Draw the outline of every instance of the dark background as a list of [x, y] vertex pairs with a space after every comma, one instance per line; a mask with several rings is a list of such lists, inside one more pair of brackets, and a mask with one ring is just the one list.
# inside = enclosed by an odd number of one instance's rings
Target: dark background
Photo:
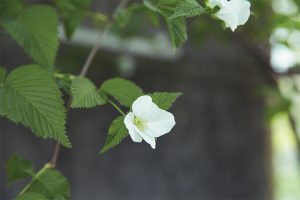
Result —
[[[119, 146], [100, 156], [96, 155], [104, 142], [109, 124], [119, 114], [112, 108], [107, 106], [81, 110], [77, 109], [70, 111], [67, 125], [68, 133], [74, 147], [70, 149], [62, 149], [57, 166], [71, 183], [72, 193], [72, 199], [84, 200], [101, 199], [272, 199], [272, 194], [270, 137], [265, 115], [264, 99], [257, 92], [265, 81], [265, 77], [261, 70], [261, 64], [244, 49], [243, 45], [233, 39], [226, 42], [221, 41], [211, 36], [198, 49], [187, 43], [183, 49], [183, 53], [174, 60], [158, 59], [151, 59], [143, 56], [131, 55], [137, 61], [137, 68], [129, 78], [134, 81], [146, 91], [182, 91], [183, 95], [176, 103], [171, 111], [175, 116], [177, 124], [171, 133], [158, 139], [157, 147], [154, 151], [147, 143], [133, 143], [130, 138], [125, 139]], [[24, 183], [7, 186], [4, 165], [11, 155], [16, 154], [33, 161], [37, 170], [50, 160], [54, 142], [38, 139], [26, 128], [20, 125], [16, 125], [4, 118], [0, 118], [1, 144], [1, 199], [10, 199], [18, 194]], [[101, 49], [93, 63], [88, 75], [97, 85], [109, 78], [120, 76], [116, 65], [116, 61], [122, 53], [109, 51]], [[0, 64], [11, 69], [30, 62], [19, 46], [6, 34], [2, 34], [0, 38]], [[66, 57], [72, 58], [80, 67], [89, 52], [88, 48], [64, 44], [60, 46], [59, 59]], [[68, 66], [75, 74], [80, 70], [76, 67]]]

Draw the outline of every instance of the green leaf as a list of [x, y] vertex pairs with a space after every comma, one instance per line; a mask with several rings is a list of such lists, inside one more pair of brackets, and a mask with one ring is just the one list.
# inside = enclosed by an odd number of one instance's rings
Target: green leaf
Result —
[[0, 85], [0, 116], [4, 116], [4, 107], [3, 103], [4, 91], [3, 87]]
[[29, 188], [28, 187], [27, 192], [32, 192], [40, 194], [52, 200], [66, 200], [70, 199], [70, 186], [67, 179], [58, 171], [53, 169], [49, 169], [42, 170], [33, 178]]
[[52, 7], [48, 6], [42, 6], [38, 5], [36, 6], [32, 6], [24, 10], [24, 12], [16, 19], [6, 19], [2, 20], [2, 24], [4, 29], [23, 47], [25, 52], [35, 61], [45, 67], [49, 69], [54, 69], [54, 63], [58, 47], [57, 22], [57, 16], [55, 11]]
[[18, 16], [22, 11], [24, 7], [22, 0], [3, 0], [1, 1], [0, 12], [0, 18], [8, 18], [12, 17], [13, 18]]
[[204, 13], [205, 13], [205, 9], [195, 0], [180, 0], [176, 7], [175, 12], [169, 19], [171, 19], [179, 17], [192, 17], [200, 15]]
[[22, 158], [16, 155], [13, 155], [8, 161], [6, 165], [6, 169], [8, 177], [8, 184], [10, 184], [15, 181], [18, 180], [26, 178], [35, 174], [32, 163], [30, 161], [22, 159]]
[[55, 4], [62, 14], [63, 21], [65, 34], [68, 39], [71, 39], [77, 27], [79, 26], [85, 15], [87, 10], [91, 3], [91, 0], [54, 0]]
[[80, 24], [83, 19], [85, 15], [85, 13], [83, 11], [79, 10], [78, 11], [74, 11], [70, 12], [64, 14], [64, 29], [66, 37], [70, 40], [72, 37], [75, 31]]
[[5, 80], [6, 74], [6, 69], [0, 66], [0, 84]]
[[105, 104], [105, 100], [100, 94], [97, 90], [96, 86], [89, 79], [82, 77], [78, 77], [73, 80], [71, 86], [71, 91], [73, 99], [72, 102], [71, 107], [76, 108], [89, 108], [94, 107], [98, 105], [102, 105]]
[[173, 19], [167, 19], [167, 17], [166, 16], [166, 21], [171, 39], [172, 45], [174, 49], [180, 47], [187, 39], [187, 32], [185, 20], [184, 18], [180, 17]]
[[182, 1], [180, 0], [159, 0], [159, 4], [163, 4], [172, 5], [176, 4], [178, 1]]
[[162, 13], [160, 12], [162, 12], [156, 4], [155, 4], [150, 0], [144, 0], [143, 2], [144, 6], [148, 8], [150, 10], [154, 12]]
[[160, 92], [156, 92], [152, 94], [149, 95], [152, 97], [152, 101], [156, 104], [162, 109], [164, 110], [168, 110], [173, 104], [177, 99], [179, 97], [183, 94], [178, 92], [174, 93]]
[[120, 27], [125, 27], [129, 22], [132, 16], [132, 11], [129, 9], [120, 9], [122, 10], [118, 10], [116, 13], [116, 21]]
[[11, 72], [8, 76], [4, 85], [4, 87], [0, 87], [0, 112], [4, 114], [9, 119], [17, 123], [20, 122], [27, 127], [30, 127], [34, 134], [43, 138], [52, 138], [58, 141], [67, 147], [71, 146], [70, 142], [65, 133], [65, 109], [61, 98], [61, 94], [57, 87], [55, 82], [53, 79], [51, 74], [44, 69], [37, 65], [27, 65], [25, 66], [19, 67]]
[[54, 76], [56, 82], [59, 88], [65, 92], [69, 95], [71, 96], [71, 87], [72, 81], [75, 77], [74, 75], [70, 74], [55, 73]]
[[110, 79], [104, 82], [101, 87], [100, 90], [112, 96], [117, 100], [118, 100], [120, 104], [127, 107], [131, 107], [132, 103], [139, 97], [143, 95], [143, 93], [142, 89], [132, 82], [124, 79], [118, 78], [113, 78], [115, 79]]
[[25, 193], [18, 196], [17, 197], [15, 200], [49, 200], [49, 199], [42, 195], [37, 193], [29, 192], [27, 193]]
[[100, 154], [103, 153], [119, 144], [122, 140], [128, 136], [128, 131], [124, 123], [124, 116], [120, 116], [113, 120], [113, 121], [109, 128], [109, 132], [107, 137], [105, 141], [105, 143], [100, 152]]
[[187, 39], [187, 32], [185, 19], [182, 17], [178, 17], [174, 19], [169, 19], [174, 12], [175, 10], [174, 4], [178, 1], [174, 0], [167, 0], [159, 1], [158, 3], [154, 3], [150, 0], [144, 0], [144, 5], [149, 9], [154, 12], [160, 13], [165, 19], [171, 39], [172, 45], [174, 49], [180, 47]]

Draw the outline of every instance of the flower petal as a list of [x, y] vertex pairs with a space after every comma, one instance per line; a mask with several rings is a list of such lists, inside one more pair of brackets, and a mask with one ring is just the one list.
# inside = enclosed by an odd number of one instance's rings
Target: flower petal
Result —
[[250, 16], [251, 13], [250, 10], [251, 5], [250, 2], [246, 1], [240, 6], [238, 13], [239, 13], [239, 20], [238, 24], [241, 25], [245, 24], [248, 20]]
[[236, 16], [229, 13], [225, 13], [225, 12], [220, 10], [219, 12], [215, 14], [217, 18], [218, 18], [224, 21], [226, 29], [227, 28], [231, 28], [232, 31], [235, 31], [236, 27], [237, 29], [238, 23], [238, 18]]
[[145, 95], [140, 97], [135, 100], [132, 106], [132, 110], [134, 114], [134, 115], [143, 120], [146, 120], [155, 116], [159, 109], [157, 105], [152, 102], [152, 98], [149, 96]]
[[249, 1], [245, 0], [229, 0], [231, 1], [225, 0], [210, 0], [210, 4], [213, 5], [217, 5], [221, 8], [220, 9], [215, 15], [216, 17], [224, 21], [226, 27], [230, 27], [233, 32], [237, 27], [237, 26], [245, 24], [248, 20], [250, 16], [250, 9], [251, 5]]
[[156, 141], [154, 137], [152, 137], [148, 134], [143, 131], [141, 131], [137, 128], [135, 128], [135, 129], [145, 141], [146, 142], [154, 149], [155, 149], [156, 145]]
[[125, 116], [124, 123], [129, 132], [129, 134], [131, 138], [134, 142], [142, 142], [142, 138], [138, 132], [136, 131], [135, 126], [133, 122], [134, 122], [134, 114], [131, 112], [130, 112]]
[[160, 110], [157, 114], [155, 119], [151, 119], [153, 120], [147, 122], [146, 128], [148, 129], [147, 133], [151, 136], [154, 137], [158, 137], [170, 132], [173, 127], [174, 127], [176, 123], [173, 114], [164, 110], [160, 109]]

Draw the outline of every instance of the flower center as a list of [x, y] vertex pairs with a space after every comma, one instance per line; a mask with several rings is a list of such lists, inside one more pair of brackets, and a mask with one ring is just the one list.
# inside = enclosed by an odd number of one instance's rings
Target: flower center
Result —
[[145, 127], [145, 123], [143, 122], [144, 121], [139, 118], [135, 116], [134, 117], [134, 122], [133, 122], [136, 127], [141, 131], [143, 131]]

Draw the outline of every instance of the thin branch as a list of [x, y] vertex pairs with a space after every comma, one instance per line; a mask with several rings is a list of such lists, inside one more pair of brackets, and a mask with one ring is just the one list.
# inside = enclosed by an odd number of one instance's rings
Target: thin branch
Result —
[[19, 194], [20, 195], [24, 193], [30, 188], [34, 181], [38, 179], [43, 173], [49, 169], [53, 168], [54, 167], [50, 164], [45, 164], [43, 168], [38, 171], [33, 177], [29, 183], [23, 188]]
[[102, 38], [106, 36], [110, 29], [112, 25], [112, 22], [109, 22], [104, 28], [103, 32], [100, 33], [97, 38], [94, 46], [89, 54], [81, 71], [79, 75], [80, 76], [85, 76], [88, 71], [95, 56], [101, 45], [100, 41], [101, 41]]
[[108, 101], [116, 110], [120, 112], [120, 115], [121, 113], [124, 117], [125, 115], [124, 111], [121, 110], [119, 106], [116, 105], [113, 101], [109, 100]]
[[59, 153], [60, 151], [60, 144], [61, 143], [57, 142], [54, 147], [53, 152], [52, 158], [50, 162], [50, 164], [54, 167], [56, 167], [57, 162]]
[[[114, 12], [113, 16], [113, 20], [108, 23], [105, 27], [103, 31], [99, 34], [95, 43], [95, 45], [90, 52], [79, 74], [79, 76], [86, 76], [87, 73], [96, 54], [100, 47], [101, 43], [100, 43], [102, 38], [107, 35], [111, 28], [113, 21], [114, 19], [115, 21], [115, 13], [120, 9], [124, 8], [127, 4], [130, 1], [128, 0], [121, 0], [119, 4], [117, 6]], [[53, 168], [56, 167], [57, 162], [60, 150], [60, 143], [57, 142], [54, 147], [52, 157], [49, 163]], [[71, 103], [71, 98], [70, 97], [67, 106], [67, 112], [70, 108]]]

